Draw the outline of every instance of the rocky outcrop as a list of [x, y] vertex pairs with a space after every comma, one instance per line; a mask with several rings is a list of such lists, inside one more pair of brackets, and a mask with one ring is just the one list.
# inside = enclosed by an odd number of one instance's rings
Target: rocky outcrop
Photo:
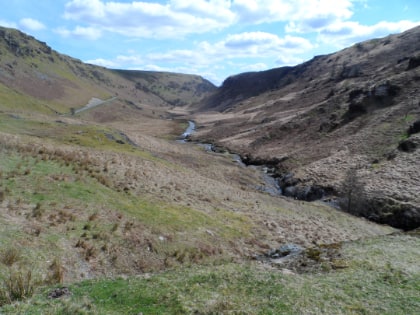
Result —
[[231, 105], [242, 100], [265, 92], [283, 87], [291, 82], [293, 75], [292, 73], [293, 67], [283, 67], [265, 71], [244, 73], [228, 77], [223, 83], [221, 87], [212, 95], [201, 102], [200, 110], [214, 110], [223, 111], [231, 107]]
[[323, 198], [326, 194], [325, 190], [322, 187], [315, 185], [311, 186], [287, 186], [283, 191], [283, 195], [287, 197], [291, 197], [298, 200], [311, 201], [319, 200]]
[[349, 118], [353, 119], [361, 115], [393, 104], [393, 98], [399, 93], [400, 87], [391, 83], [387, 80], [386, 82], [377, 84], [369, 89], [365, 90], [361, 89], [357, 89], [353, 90], [349, 93], [349, 99], [350, 103], [346, 114]]
[[420, 55], [416, 55], [418, 56], [414, 56], [410, 58], [409, 59], [408, 65], [407, 67], [407, 71], [410, 70], [414, 69], [420, 66]]
[[405, 230], [410, 230], [418, 228], [420, 225], [420, 206], [411, 203], [399, 201], [391, 198], [381, 197], [376, 197], [368, 200], [368, 208], [366, 212], [366, 217], [369, 219], [379, 223], [385, 224]]
[[282, 162], [286, 161], [288, 158], [287, 156], [281, 157], [266, 158], [257, 156], [257, 157], [247, 154], [249, 155], [244, 155], [242, 158], [243, 163], [247, 165], [256, 165], [260, 166], [262, 165], [270, 167], [274, 167], [278, 170], [281, 166]]
[[71, 293], [68, 287], [60, 287], [62, 288], [58, 288], [54, 289], [48, 293], [48, 298], [51, 299], [55, 299], [63, 297], [70, 296], [71, 294]]
[[49, 55], [52, 54], [52, 49], [44, 42], [38, 41], [33, 37], [22, 33], [16, 30], [10, 29], [0, 28], [0, 41], [2, 40], [5, 42], [6, 46], [16, 57], [29, 56], [33, 57], [42, 53]]
[[287, 173], [277, 179], [279, 187], [281, 188], [282, 193], [284, 196], [293, 198], [298, 200], [311, 201], [319, 200], [323, 198], [328, 194], [332, 192], [330, 188], [324, 188], [318, 185], [314, 184], [303, 183], [299, 179], [295, 178], [292, 173]]
[[401, 151], [409, 153], [412, 153], [417, 150], [420, 146], [420, 135], [417, 135], [419, 126], [420, 126], [419, 121], [418, 121], [409, 127], [408, 132], [408, 138], [404, 140], [403, 140], [399, 143], [398, 148]]
[[272, 259], [276, 259], [288, 256], [292, 256], [300, 254], [303, 250], [304, 249], [300, 246], [295, 244], [285, 244], [276, 249], [272, 249], [264, 255], [267, 257]]
[[420, 119], [416, 121], [409, 127], [408, 131], [408, 135], [413, 135], [411, 134], [419, 133], [420, 131]]
[[409, 153], [413, 152], [417, 149], [418, 145], [417, 141], [415, 141], [412, 139], [407, 139], [399, 143], [398, 149], [405, 152], [409, 152]]
[[361, 67], [360, 65], [354, 65], [350, 66], [344, 66], [342, 70], [339, 74], [337, 80], [337, 81], [341, 81], [345, 79], [358, 77], [362, 74]]

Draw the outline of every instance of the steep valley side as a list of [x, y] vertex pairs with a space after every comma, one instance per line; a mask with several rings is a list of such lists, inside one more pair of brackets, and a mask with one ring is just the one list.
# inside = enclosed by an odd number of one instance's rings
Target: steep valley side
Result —
[[420, 225], [419, 146], [419, 134], [415, 126], [420, 120], [420, 103], [418, 83], [420, 79], [419, 56], [420, 28], [418, 27], [404, 33], [364, 42], [330, 55], [319, 56], [303, 64], [293, 67], [274, 69], [265, 72], [242, 74], [228, 78], [218, 90], [195, 108], [194, 118], [200, 127], [195, 136], [238, 153], [253, 163], [266, 163], [276, 167], [279, 179], [292, 176], [295, 189], [294, 197], [301, 198], [301, 191], [313, 187], [321, 187], [337, 196], [348, 169], [353, 169], [365, 185], [368, 201], [363, 215], [373, 220], [406, 229], [416, 228]]

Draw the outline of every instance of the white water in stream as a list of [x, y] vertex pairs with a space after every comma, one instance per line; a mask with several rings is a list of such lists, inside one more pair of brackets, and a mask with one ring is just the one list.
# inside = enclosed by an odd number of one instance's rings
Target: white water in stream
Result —
[[192, 121], [188, 121], [189, 126], [187, 127], [186, 131], [182, 134], [182, 138], [187, 138], [194, 132], [195, 128], [195, 123]]

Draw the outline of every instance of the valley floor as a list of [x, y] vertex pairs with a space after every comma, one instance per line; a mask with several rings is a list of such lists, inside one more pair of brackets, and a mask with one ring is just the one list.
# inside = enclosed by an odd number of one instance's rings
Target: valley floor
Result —
[[[103, 124], [90, 122], [88, 112], [81, 117], [63, 117], [59, 120], [41, 116], [0, 114], [0, 152], [1, 186], [0, 223], [3, 227], [0, 233], [1, 256], [0, 267], [0, 313], [9, 314], [237, 314], [414, 314], [418, 308], [419, 272], [417, 263], [420, 259], [418, 236], [399, 233], [394, 229], [345, 214], [321, 203], [309, 203], [271, 196], [254, 189], [263, 182], [260, 172], [239, 165], [223, 154], [208, 154], [199, 146], [178, 143], [174, 140], [186, 126], [185, 122], [160, 119], [140, 119]], [[304, 250], [286, 265], [274, 265], [254, 258], [284, 244], [296, 244]], [[52, 289], [66, 286], [71, 294], [55, 299], [47, 298]]]

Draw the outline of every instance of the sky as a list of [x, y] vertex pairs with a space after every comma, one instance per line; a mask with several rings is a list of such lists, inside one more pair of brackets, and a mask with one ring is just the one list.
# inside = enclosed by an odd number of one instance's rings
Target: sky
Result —
[[0, 25], [18, 29], [46, 43], [55, 50], [86, 62], [110, 68], [178, 72], [200, 75], [219, 86], [228, 76], [250, 71], [258, 71], [285, 66], [295, 65], [308, 60], [317, 55], [332, 53], [360, 41], [401, 32], [420, 24], [420, 0], [294, 0], [145, 0], [141, 1], [115, 0], [1, 0]]

